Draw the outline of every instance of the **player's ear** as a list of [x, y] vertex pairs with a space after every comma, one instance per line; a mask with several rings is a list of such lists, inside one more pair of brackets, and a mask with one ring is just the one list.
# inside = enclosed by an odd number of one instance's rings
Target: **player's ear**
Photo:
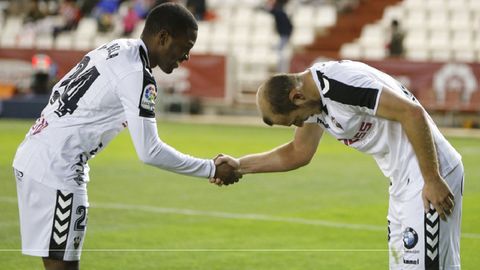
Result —
[[303, 93], [297, 89], [292, 89], [289, 94], [289, 98], [291, 102], [298, 106], [299, 106], [305, 103], [307, 100]]
[[158, 34], [157, 36], [158, 40], [158, 42], [161, 46], [165, 46], [168, 42], [171, 37], [169, 33], [165, 29], [161, 29]]

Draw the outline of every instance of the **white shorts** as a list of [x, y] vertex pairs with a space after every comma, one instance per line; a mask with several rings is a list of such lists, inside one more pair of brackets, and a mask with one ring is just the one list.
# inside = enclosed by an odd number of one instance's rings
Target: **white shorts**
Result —
[[17, 188], [22, 248], [22, 253], [28, 255], [46, 257], [53, 259], [65, 261], [79, 261], [86, 230], [87, 215], [88, 207], [88, 200], [86, 191], [76, 191], [58, 190], [47, 186], [34, 180], [30, 177], [22, 172], [15, 170], [15, 175], [17, 184]]
[[464, 171], [461, 163], [448, 175], [445, 178], [455, 198], [455, 205], [452, 214], [447, 217], [447, 221], [443, 221], [433, 208], [425, 215], [421, 191], [409, 200], [405, 201], [396, 200], [390, 196], [388, 215], [389, 263], [391, 270], [423, 269], [428, 270], [457, 270], [461, 269], [460, 264], [460, 232], [462, 209], [463, 183]]

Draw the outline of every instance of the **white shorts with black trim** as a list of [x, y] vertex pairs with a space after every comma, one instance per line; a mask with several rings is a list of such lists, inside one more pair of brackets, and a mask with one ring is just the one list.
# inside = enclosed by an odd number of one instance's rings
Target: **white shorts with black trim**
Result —
[[79, 261], [86, 231], [86, 227], [88, 206], [88, 199], [86, 191], [78, 191], [58, 190], [45, 185], [33, 179], [19, 171], [15, 170], [15, 174], [17, 185], [18, 204], [19, 208], [20, 225], [22, 248], [22, 253], [27, 255], [45, 257], [58, 260], [67, 261]]
[[445, 177], [445, 179], [455, 197], [453, 212], [444, 222], [433, 208], [425, 215], [421, 190], [412, 198], [408, 200], [397, 200], [391, 197], [389, 202], [388, 221], [389, 259], [390, 270], [406, 270], [410, 269], [421, 270], [460, 270], [460, 232], [462, 209], [462, 204], [464, 173], [463, 165], [459, 164], [451, 173]]

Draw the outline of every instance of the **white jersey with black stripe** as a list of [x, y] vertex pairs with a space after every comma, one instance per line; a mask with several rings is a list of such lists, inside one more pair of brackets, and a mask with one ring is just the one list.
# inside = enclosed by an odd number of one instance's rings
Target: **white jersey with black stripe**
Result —
[[27, 174], [34, 175], [34, 179], [47, 185], [58, 189], [85, 188], [89, 178], [87, 161], [92, 158], [99, 152], [122, 130], [128, 126], [137, 153], [141, 159], [147, 163], [175, 172], [207, 178], [213, 175], [215, 168], [211, 160], [197, 159], [178, 152], [160, 140], [158, 136], [154, 110], [156, 95], [156, 84], [151, 72], [146, 46], [141, 39], [117, 39], [89, 52], [82, 61], [61, 79], [53, 88], [50, 100], [18, 149], [13, 164], [15, 169]]
[[[305, 123], [317, 123], [338, 140], [346, 145], [373, 156], [384, 175], [391, 179], [390, 194], [394, 196], [410, 195], [422, 188], [423, 184], [417, 159], [413, 149], [400, 123], [375, 116], [379, 100], [383, 88], [387, 87], [404, 95], [418, 103], [414, 96], [403, 86], [392, 77], [374, 68], [359, 62], [345, 60], [319, 63], [312, 66], [310, 70], [318, 88], [323, 105], [322, 113], [309, 118]], [[457, 152], [442, 135], [432, 120], [428, 117], [428, 123], [431, 129], [439, 160], [441, 175], [445, 176], [450, 172], [460, 163], [461, 157]]]

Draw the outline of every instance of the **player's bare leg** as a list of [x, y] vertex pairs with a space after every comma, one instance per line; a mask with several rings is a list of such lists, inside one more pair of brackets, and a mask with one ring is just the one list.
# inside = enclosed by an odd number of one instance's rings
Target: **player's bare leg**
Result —
[[46, 270], [79, 270], [79, 261], [64, 261], [56, 260], [48, 258], [42, 258], [43, 260], [44, 266]]

